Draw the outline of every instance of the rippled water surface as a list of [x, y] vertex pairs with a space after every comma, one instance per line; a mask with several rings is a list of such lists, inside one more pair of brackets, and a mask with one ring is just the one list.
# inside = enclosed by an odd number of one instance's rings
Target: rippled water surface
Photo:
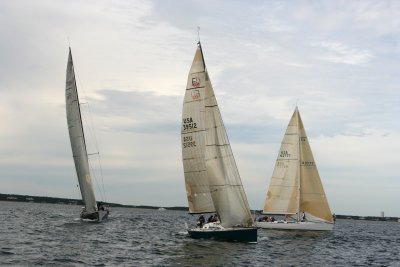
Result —
[[81, 222], [78, 218], [80, 207], [67, 205], [0, 202], [0, 265], [41, 265], [74, 266], [85, 265], [96, 266], [206, 266], [378, 266], [400, 266], [400, 223], [341, 220], [337, 221], [334, 231], [326, 233], [272, 231], [258, 230], [258, 244], [251, 244], [220, 242], [209, 240], [195, 240], [188, 237], [185, 232], [184, 222], [194, 222], [197, 218], [180, 211], [164, 211], [128, 208], [114, 208], [109, 219], [102, 223]]

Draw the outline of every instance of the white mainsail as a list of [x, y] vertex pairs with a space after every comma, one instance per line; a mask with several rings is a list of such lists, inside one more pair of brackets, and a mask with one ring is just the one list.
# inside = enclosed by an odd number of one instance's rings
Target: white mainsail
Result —
[[332, 216], [319, 174], [315, 163], [304, 127], [297, 107], [296, 107], [285, 133], [280, 149], [272, 177], [264, 206], [263, 213], [268, 214], [286, 214], [288, 215], [297, 214], [299, 218], [300, 213], [305, 212], [308, 218], [313, 218], [313, 220], [318, 220], [332, 222]]
[[66, 107], [67, 121], [71, 145], [75, 166], [81, 192], [82, 198], [85, 204], [86, 213], [89, 213], [97, 211], [96, 202], [92, 184], [92, 181], [89, 168], [88, 157], [86, 147], [79, 102], [72, 57], [71, 49], [69, 49], [69, 53], [66, 78]]
[[252, 226], [252, 220], [250, 210], [233, 155], [209, 77], [205, 65], [200, 42], [199, 44], [189, 73], [183, 108], [181, 136], [183, 162], [186, 188], [189, 205], [190, 213], [218, 212], [222, 227], [229, 227], [236, 225]]

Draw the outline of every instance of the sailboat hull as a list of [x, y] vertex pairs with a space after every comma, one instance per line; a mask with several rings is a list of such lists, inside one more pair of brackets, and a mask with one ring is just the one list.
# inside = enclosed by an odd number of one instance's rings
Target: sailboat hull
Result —
[[234, 228], [214, 229], [210, 229], [196, 228], [188, 230], [190, 237], [196, 239], [211, 239], [223, 241], [238, 242], [246, 242], [257, 243], [257, 228], [248, 228], [236, 227]]
[[87, 220], [100, 222], [108, 218], [109, 212], [109, 210], [105, 209], [107, 210], [103, 210], [97, 211], [93, 213], [81, 213], [80, 218], [83, 220]]
[[256, 222], [256, 226], [260, 228], [266, 229], [287, 230], [297, 230], [316, 231], [330, 231], [332, 230], [334, 225], [332, 223], [316, 222], [291, 222], [278, 221], [274, 222]]

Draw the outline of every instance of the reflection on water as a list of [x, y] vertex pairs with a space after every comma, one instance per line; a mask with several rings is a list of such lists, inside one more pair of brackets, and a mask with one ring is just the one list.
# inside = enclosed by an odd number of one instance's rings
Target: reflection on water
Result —
[[0, 202], [1, 233], [0, 246], [0, 264], [23, 265], [29, 264], [66, 266], [77, 265], [85, 265], [170, 266], [267, 266], [400, 266], [400, 223], [338, 220], [333, 232], [316, 232], [284, 231], [260, 229], [258, 233], [258, 244], [251, 244], [221, 242], [210, 240], [199, 240], [189, 238], [185, 230], [185, 222], [194, 222], [195, 218], [183, 212], [150, 210], [126, 208], [114, 208], [108, 220], [102, 223], [83, 222], [78, 219], [80, 207], [68, 205]]

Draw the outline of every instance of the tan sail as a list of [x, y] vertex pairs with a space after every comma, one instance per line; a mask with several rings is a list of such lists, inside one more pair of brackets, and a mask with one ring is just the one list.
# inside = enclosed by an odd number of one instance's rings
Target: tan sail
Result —
[[200, 48], [198, 48], [195, 55], [188, 77], [182, 115], [182, 126], [181, 131], [182, 153], [186, 190], [190, 213], [198, 213], [215, 212], [215, 208], [211, 197], [206, 169], [205, 156], [205, 105], [204, 101], [205, 95], [205, 69]]
[[317, 168], [306, 133], [304, 126], [301, 119], [300, 114], [298, 114], [299, 122], [300, 158], [300, 193], [301, 191], [300, 200], [300, 212], [304, 212], [316, 218], [313, 219], [321, 219], [329, 222], [333, 222], [332, 215], [323, 187]]
[[249, 207], [225, 129], [210, 80], [205, 66], [201, 48], [199, 43], [189, 75], [184, 103], [182, 127], [182, 148], [187, 196], [191, 213], [208, 212], [218, 212], [222, 227], [230, 227], [236, 225], [253, 225]]
[[296, 107], [285, 133], [278, 156], [272, 177], [264, 206], [263, 213], [270, 214], [299, 214], [305, 212], [307, 218], [314, 220], [320, 220], [332, 222], [332, 216], [322, 184], [319, 175], [302, 121], [297, 107]]
[[247, 200], [240, 177], [222, 119], [208, 74], [206, 72], [206, 161], [207, 173], [209, 181], [211, 195], [218, 214], [220, 218], [222, 226], [229, 227], [236, 225], [252, 226], [252, 219], [249, 206]]
[[298, 118], [296, 113], [294, 113], [287, 127], [278, 155], [265, 202], [263, 212], [267, 214], [296, 214], [298, 211]]

